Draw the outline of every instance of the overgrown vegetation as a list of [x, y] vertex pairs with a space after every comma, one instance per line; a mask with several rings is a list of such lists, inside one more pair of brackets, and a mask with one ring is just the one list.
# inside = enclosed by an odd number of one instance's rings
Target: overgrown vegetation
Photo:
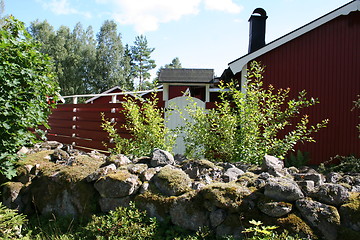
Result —
[[[209, 110], [193, 107], [189, 108], [188, 111], [193, 120], [187, 122], [185, 128], [186, 134], [187, 154], [192, 157], [204, 156], [208, 159], [216, 160], [220, 159], [224, 161], [241, 161], [259, 164], [265, 154], [267, 154], [282, 158], [299, 142], [316, 142], [311, 135], [327, 125], [328, 120], [324, 120], [316, 125], [309, 126], [309, 117], [305, 115], [301, 117], [300, 121], [295, 124], [293, 122], [296, 117], [299, 117], [300, 111], [304, 108], [312, 106], [320, 102], [316, 99], [312, 98], [308, 99], [305, 91], [301, 91], [296, 99], [288, 99], [289, 95], [290, 89], [281, 89], [277, 90], [271, 85], [266, 88], [263, 87], [263, 75], [264, 69], [258, 62], [251, 62], [248, 77], [247, 75], [246, 94], [241, 91], [238, 84], [233, 82], [220, 86], [224, 89], [228, 89], [230, 91], [223, 91], [220, 97], [221, 101], [216, 104], [217, 108]], [[281, 138], [279, 133], [285, 131], [289, 125], [296, 125]]]
[[40, 125], [47, 125], [46, 121], [56, 100], [56, 94], [58, 90], [58, 86], [54, 78], [53, 69], [48, 57], [38, 51], [39, 45], [34, 42], [29, 34], [25, 29], [24, 24], [20, 21], [10, 16], [2, 20], [4, 24], [0, 30], [0, 173], [9, 178], [15, 176], [15, 171], [13, 167], [17, 161], [16, 152], [22, 147], [35, 141], [35, 135], [30, 132], [28, 128], [36, 128]]
[[352, 156], [340, 156], [338, 155], [334, 157], [330, 159], [330, 160], [320, 164], [318, 170], [323, 173], [333, 172], [350, 173], [359, 173], [360, 171], [360, 159], [355, 156], [351, 155]]
[[293, 152], [291, 152], [289, 156], [284, 159], [284, 161], [285, 167], [289, 167], [293, 166], [297, 168], [299, 168], [305, 166], [309, 161], [309, 153], [307, 152], [303, 152], [297, 149], [296, 154]]
[[[357, 101], [354, 101], [355, 107], [360, 109], [360, 95], [357, 96], [359, 97]], [[357, 127], [360, 133], [360, 123]], [[359, 137], [360, 139], [360, 135], [359, 133]]]
[[[0, 235], [1, 239], [27, 239], [85, 240], [109, 240], [113, 239], [134, 240], [155, 240], [159, 239], [170, 240], [230, 240], [235, 239], [231, 236], [218, 237], [212, 232], [206, 228], [193, 232], [188, 231], [174, 225], [170, 221], [159, 222], [154, 218], [147, 217], [146, 212], [138, 210], [132, 202], [129, 207], [119, 207], [115, 210], [103, 215], [94, 215], [89, 221], [79, 220], [75, 220], [71, 218], [65, 217], [58, 218], [54, 215], [46, 217], [34, 217], [28, 222], [24, 216], [4, 207], [0, 204]], [[301, 239], [296, 236], [292, 237], [286, 232], [279, 234], [273, 230], [278, 227], [272, 226], [263, 226], [261, 222], [253, 220], [249, 222], [255, 226], [247, 228], [243, 231], [244, 239], [255, 240], [290, 240]]]
[[19, 239], [23, 238], [22, 232], [22, 228], [23, 226], [27, 221], [24, 215], [20, 214], [17, 213], [16, 210], [9, 209], [2, 205], [2, 202], [0, 202], [0, 238], [3, 239]]
[[165, 125], [163, 114], [164, 114], [163, 110], [158, 107], [157, 108], [158, 100], [154, 95], [149, 99], [145, 100], [141, 99], [135, 101], [131, 98], [127, 98], [126, 102], [122, 103], [124, 110], [121, 112], [125, 115], [126, 123], [119, 127], [126, 130], [132, 135], [131, 139], [124, 138], [119, 134], [116, 127], [116, 123], [113, 123], [109, 120], [105, 119], [104, 114], [102, 117], [103, 122], [102, 127], [105, 131], [109, 133], [109, 138], [112, 139], [115, 144], [115, 148], [109, 150], [115, 153], [130, 154], [137, 156], [149, 155], [154, 148], [159, 148], [164, 150], [171, 151], [175, 141], [175, 137]]

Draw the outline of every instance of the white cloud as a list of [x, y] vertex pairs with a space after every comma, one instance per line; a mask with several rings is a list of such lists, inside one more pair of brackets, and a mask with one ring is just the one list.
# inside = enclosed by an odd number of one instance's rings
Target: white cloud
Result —
[[242, 11], [243, 7], [238, 5], [231, 0], [205, 0], [205, 7], [210, 10], [215, 10], [227, 12], [232, 13], [239, 13]]
[[134, 25], [135, 30], [139, 33], [157, 30], [160, 24], [178, 20], [187, 15], [195, 15], [199, 13], [202, 1], [205, 5], [205, 9], [212, 10], [223, 11], [231, 13], [238, 13], [242, 10], [241, 6], [237, 5], [231, 0], [96, 0], [96, 2], [104, 4], [113, 3], [116, 7], [113, 12], [113, 16], [115, 20], [122, 24], [130, 25]]
[[113, 0], [116, 4], [118, 8], [116, 13], [114, 13], [114, 18], [122, 24], [127, 24], [134, 25], [136, 31], [140, 33], [148, 31], [153, 31], [157, 29], [160, 23], [164, 23], [172, 21], [178, 20], [185, 15], [196, 14], [199, 12], [199, 7], [201, 0], [132, 0]]
[[53, 0], [49, 1], [39, 0], [37, 1], [40, 2], [45, 9], [49, 10], [55, 14], [58, 15], [66, 15], [75, 14], [84, 16], [90, 18], [91, 16], [92, 15], [88, 12], [83, 12], [76, 9], [70, 6], [69, 0]]

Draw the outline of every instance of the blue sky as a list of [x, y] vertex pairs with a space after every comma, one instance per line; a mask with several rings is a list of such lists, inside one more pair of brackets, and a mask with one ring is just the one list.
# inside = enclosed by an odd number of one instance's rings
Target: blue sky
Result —
[[68, 26], [71, 30], [77, 22], [81, 22], [84, 27], [91, 25], [96, 34], [104, 21], [110, 19], [115, 20], [118, 24], [118, 30], [122, 35], [123, 44], [133, 45], [136, 36], [142, 34], [146, 36], [150, 47], [156, 48], [151, 57], [156, 61], [157, 68], [171, 62], [172, 58], [179, 57], [183, 67], [190, 68], [210, 68], [215, 69], [215, 73], [218, 77], [229, 63], [247, 53], [249, 29], [248, 20], [253, 10], [258, 7], [264, 8], [268, 16], [266, 34], [266, 43], [271, 41], [351, 1], [349, 0], [5, 0], [5, 15], [12, 14], [27, 25], [37, 19], [41, 21], [46, 19], [56, 29], [62, 25]]

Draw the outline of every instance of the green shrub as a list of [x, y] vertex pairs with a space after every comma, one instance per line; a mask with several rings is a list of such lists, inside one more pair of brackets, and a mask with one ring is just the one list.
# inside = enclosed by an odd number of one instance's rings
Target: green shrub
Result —
[[148, 155], [154, 148], [159, 148], [164, 150], [171, 151], [175, 141], [175, 137], [165, 125], [164, 118], [164, 111], [157, 106], [158, 100], [154, 94], [150, 99], [146, 100], [141, 99], [135, 102], [133, 98], [127, 98], [125, 103], [121, 103], [124, 109], [123, 112], [127, 122], [121, 127], [128, 131], [132, 135], [131, 139], [122, 138], [117, 132], [115, 125], [117, 124], [103, 118], [102, 128], [109, 133], [109, 137], [112, 138], [115, 144], [115, 148], [109, 150], [116, 153], [131, 154], [138, 156]]
[[28, 129], [35, 128], [43, 124], [47, 126], [46, 122], [47, 118], [51, 111], [51, 107], [55, 106], [53, 101], [57, 99], [49, 99], [49, 97], [55, 97], [58, 90], [57, 84], [54, 78], [52, 67], [49, 58], [38, 51], [39, 47], [32, 39], [26, 30], [23, 23], [11, 16], [2, 20], [4, 24], [0, 30], [0, 172], [10, 178], [16, 175], [13, 165], [17, 162], [16, 153], [20, 147], [34, 142], [36, 138]]
[[92, 220], [85, 228], [86, 235], [87, 239], [116, 239], [131, 240], [135, 239], [139, 240], [146, 239], [153, 239], [156, 233], [157, 223], [154, 218], [148, 218], [145, 212], [139, 211], [132, 202], [129, 208], [124, 207], [120, 207], [113, 211], [110, 211], [109, 214], [101, 216], [93, 216]]
[[[360, 109], [360, 95], [357, 96], [359, 97], [358, 100], [354, 101], [355, 105], [355, 107]], [[360, 123], [357, 127], [360, 133]], [[360, 139], [360, 135], [359, 133], [359, 137]]]
[[359, 173], [360, 171], [360, 159], [355, 156], [351, 155], [352, 156], [341, 156], [337, 155], [326, 162], [321, 164], [320, 165], [318, 170], [323, 173], [333, 172], [352, 173]]
[[23, 237], [22, 234], [22, 228], [23, 226], [26, 222], [25, 216], [16, 212], [16, 210], [8, 209], [7, 207], [3, 206], [1, 202], [0, 203], [0, 239], [20, 239]]
[[241, 233], [244, 233], [246, 237], [245, 238], [245, 239], [250, 240], [297, 240], [302, 239], [297, 236], [294, 237], [289, 235], [287, 231], [285, 231], [280, 234], [276, 233], [274, 230], [278, 228], [277, 226], [263, 226], [263, 222], [259, 221], [252, 220], [248, 222], [254, 226], [252, 227], [247, 228]]
[[[246, 85], [246, 93], [241, 92], [238, 85], [234, 82], [222, 85], [221, 87], [229, 91], [223, 91], [220, 97], [221, 101], [216, 104], [217, 108], [209, 110], [205, 110], [191, 107], [188, 111], [192, 121], [188, 121], [185, 126], [186, 136], [185, 140], [187, 149], [187, 154], [191, 157], [195, 157], [204, 156], [209, 159], [215, 160], [220, 159], [224, 161], [241, 161], [253, 163], [259, 163], [265, 154], [273, 155], [283, 159], [287, 152], [291, 151], [297, 142], [312, 142], [316, 141], [310, 135], [315, 132], [326, 126], [328, 120], [324, 120], [320, 123], [313, 126], [309, 126], [309, 120], [307, 115], [303, 116], [298, 123], [294, 124], [293, 121], [300, 114], [300, 110], [318, 103], [318, 100], [313, 98], [307, 99], [305, 91], [301, 91], [296, 99], [292, 99], [288, 100], [290, 89], [282, 89], [276, 90], [271, 85], [267, 88], [263, 87], [262, 76], [264, 69], [261, 65], [254, 61], [250, 66], [247, 84]], [[292, 130], [288, 131], [283, 138], [279, 138], [279, 132], [286, 130], [289, 125], [295, 125]]]
[[304, 153], [299, 150], [298, 150], [295, 156], [294, 152], [291, 152], [289, 156], [285, 158], [284, 163], [285, 163], [285, 167], [289, 167], [293, 166], [299, 168], [305, 166], [309, 161], [309, 154], [308, 152], [304, 152]]

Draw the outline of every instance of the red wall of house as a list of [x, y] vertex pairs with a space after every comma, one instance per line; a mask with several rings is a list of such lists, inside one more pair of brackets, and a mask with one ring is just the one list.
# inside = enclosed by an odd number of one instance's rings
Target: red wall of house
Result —
[[265, 54], [257, 59], [265, 66], [264, 81], [265, 85], [272, 84], [276, 88], [285, 88], [290, 87], [293, 96], [303, 89], [307, 91], [309, 97], [317, 97], [321, 103], [308, 109], [304, 113], [309, 114], [312, 123], [319, 122], [327, 117], [330, 121], [327, 128], [314, 135], [318, 143], [309, 143], [297, 146], [300, 150], [310, 153], [311, 163], [316, 164], [326, 161], [336, 155], [343, 155], [356, 154], [360, 157], [360, 144], [359, 133], [356, 127], [359, 122], [360, 111], [356, 109], [352, 111], [355, 101], [360, 93], [360, 12], [355, 12], [345, 16], [341, 16]]

